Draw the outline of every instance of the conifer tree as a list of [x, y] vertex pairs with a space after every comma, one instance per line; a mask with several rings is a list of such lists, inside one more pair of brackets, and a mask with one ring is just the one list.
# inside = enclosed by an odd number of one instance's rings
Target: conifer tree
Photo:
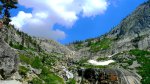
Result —
[[0, 13], [1, 17], [3, 20], [3, 24], [8, 25], [11, 20], [10, 19], [10, 11], [9, 13], [10, 9], [17, 8], [16, 3], [17, 5], [18, 0], [0, 0]]

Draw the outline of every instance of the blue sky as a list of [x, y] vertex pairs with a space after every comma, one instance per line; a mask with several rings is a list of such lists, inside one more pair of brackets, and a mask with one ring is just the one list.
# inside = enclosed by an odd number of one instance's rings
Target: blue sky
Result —
[[[108, 32], [114, 27], [120, 23], [120, 21], [128, 15], [132, 13], [136, 8], [138, 6], [142, 3], [146, 1], [148, 0], [145, 0], [102, 0], [106, 2], [107, 2], [107, 6], [106, 5], [102, 5], [105, 7], [98, 7], [102, 9], [98, 9], [101, 11], [96, 10], [95, 11], [96, 7], [90, 6], [94, 8], [92, 9], [96, 13], [93, 13], [93, 11], [86, 11], [84, 14], [84, 11], [80, 11], [82, 12], [80, 13], [77, 12], [81, 10], [76, 11], [76, 14], [77, 18], [72, 15], [70, 18], [69, 15], [64, 17], [63, 19], [58, 18], [61, 14], [56, 16], [52, 15], [47, 16], [44, 10], [44, 13], [41, 13], [40, 9], [35, 7], [34, 5], [34, 1], [36, 0], [33, 0], [33, 4], [30, 5], [26, 4], [28, 2], [24, 2], [21, 0], [19, 0], [20, 5], [18, 5], [18, 9], [12, 10], [11, 12], [13, 19], [14, 23], [16, 23], [15, 26], [17, 23], [17, 27], [24, 27], [24, 29], [18, 28], [21, 30], [25, 32], [34, 36], [40, 36], [46, 38], [50, 38], [55, 39], [61, 43], [65, 44], [68, 43], [78, 40], [84, 40], [90, 38], [97, 37]], [[37, 16], [39, 15], [37, 13], [36, 16], [34, 16], [30, 13], [34, 13], [35, 12], [40, 12], [40, 16], [42, 19], [39, 20], [37, 20], [36, 18], [32, 18]], [[34, 20], [29, 24], [28, 20], [31, 20], [29, 19]], [[100, 3], [104, 4], [106, 3], [102, 2]], [[28, 23], [28, 25], [25, 25], [25, 23]], [[40, 28], [35, 30], [35, 28], [38, 28], [38, 27]], [[63, 13], [66, 14], [71, 12], [66, 12], [68, 13]], [[43, 18], [47, 18], [45, 19], [44, 20]], [[47, 12], [50, 13], [52, 12]], [[20, 13], [20, 18], [19, 16]], [[16, 22], [18, 21], [19, 23]], [[67, 17], [67, 21], [66, 19]]]

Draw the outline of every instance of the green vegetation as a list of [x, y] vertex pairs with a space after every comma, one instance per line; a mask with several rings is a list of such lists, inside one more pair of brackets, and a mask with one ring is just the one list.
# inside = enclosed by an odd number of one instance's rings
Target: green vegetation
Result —
[[49, 55], [47, 55], [43, 56], [42, 61], [44, 64], [50, 67], [55, 65], [56, 61], [56, 59], [59, 60], [59, 58], [58, 58], [53, 54]]
[[20, 61], [24, 63], [31, 64], [32, 61], [30, 57], [23, 55], [25, 54], [20, 54], [19, 58], [20, 56]]
[[112, 42], [113, 41], [109, 38], [104, 38], [101, 40], [96, 42], [92, 42], [90, 47], [90, 51], [93, 52], [97, 52], [101, 50], [105, 50], [109, 48]]
[[43, 84], [42, 80], [38, 78], [33, 78], [32, 81], [29, 81], [30, 84]]
[[76, 50], [78, 50], [84, 47], [83, 46], [82, 44], [76, 44], [74, 45]]
[[67, 79], [69, 80], [65, 83], [68, 84], [76, 84], [76, 80], [74, 79]]
[[50, 73], [50, 69], [47, 67], [43, 67], [42, 72], [39, 76], [40, 78], [41, 79], [45, 81], [45, 84], [64, 84], [64, 80], [58, 76], [51, 72]]
[[128, 60], [124, 62], [127, 63], [130, 65], [132, 65], [134, 60]]
[[[64, 84], [64, 80], [60, 77], [55, 74], [53, 73], [55, 72], [51, 72], [52, 65], [53, 66], [55, 65], [55, 61], [60, 59], [59, 58], [57, 55], [59, 54], [53, 54], [39, 53], [39, 55], [38, 56], [34, 56], [34, 54], [30, 53], [32, 52], [26, 51], [28, 53], [24, 54], [20, 54], [20, 59], [21, 63], [25, 63], [30, 65], [34, 68], [38, 69], [42, 69], [41, 75], [40, 73], [38, 76], [40, 78], [35, 78], [31, 81], [29, 81], [29, 83], [34, 84], [43, 84], [43, 82], [42, 81], [46, 82], [44, 84]], [[21, 67], [20, 71], [20, 75], [21, 74], [25, 75], [27, 72], [29, 70], [24, 67]]]
[[33, 60], [31, 64], [31, 65], [33, 68], [37, 68], [38, 69], [42, 67], [42, 63], [40, 58], [37, 56], [35, 57], [33, 57], [35, 58], [31, 60]]
[[[14, 33], [18, 36], [20, 37], [21, 41], [22, 42], [18, 41], [14, 40], [16, 39], [10, 38], [8, 38], [13, 36], [8, 34], [9, 35], [5, 35], [7, 36], [4, 38], [5, 42], [6, 42], [13, 48], [14, 48], [18, 50], [28, 50], [38, 52], [42, 52], [43, 51], [40, 46], [40, 43], [37, 42], [37, 39], [30, 36], [29, 35], [22, 32], [18, 30], [14, 29], [14, 27], [11, 27], [10, 32], [11, 30], [15, 32], [12, 33]], [[10, 33], [8, 31], [5, 32]], [[10, 26], [12, 26], [11, 24]]]
[[10, 9], [17, 8], [16, 3], [17, 5], [18, 0], [0, 0], [0, 13], [1, 17], [0, 18], [3, 18], [3, 22], [5, 25], [9, 25], [9, 22], [11, 22], [10, 18], [11, 16], [10, 15], [10, 11], [9, 13]]
[[58, 58], [54, 55], [52, 55], [48, 54], [50, 55], [46, 55], [44, 56], [40, 55], [41, 58], [38, 57], [40, 56], [33, 56], [31, 53], [27, 52], [32, 55], [30, 56], [22, 54], [20, 54], [19, 58], [20, 56], [20, 60], [22, 63], [26, 63], [30, 65], [34, 68], [40, 69], [38, 68], [40, 68], [44, 65], [48, 66], [49, 67], [53, 66], [55, 63], [57, 58], [58, 61]]
[[100, 61], [108, 60], [110, 58], [106, 57], [100, 57], [95, 60]]
[[135, 49], [136, 50], [132, 50], [129, 52], [131, 55], [135, 55], [138, 62], [139, 63], [141, 64], [141, 67], [137, 68], [138, 69], [138, 73], [142, 76], [142, 82], [141, 80], [142, 84], [150, 84], [150, 80], [149, 82], [150, 78], [150, 52], [148, 51], [141, 50]]
[[[39, 78], [35, 78], [31, 81], [29, 81], [29, 83], [34, 84], [65, 84], [63, 79], [60, 77], [49, 71], [49, 69], [45, 67], [43, 67], [42, 72], [39, 76]], [[43, 81], [46, 83], [41, 82]], [[71, 84], [72, 84], [72, 83], [71, 82]]]
[[19, 66], [19, 74], [23, 75], [24, 77], [26, 74], [29, 70], [29, 69], [23, 66]]
[[40, 78], [45, 81], [45, 84], [64, 84], [64, 80], [58, 76], [53, 73], [50, 73], [46, 75], [41, 75]]
[[84, 65], [83, 64], [88, 62], [88, 58], [84, 58], [84, 57], [80, 59], [76, 64], [82, 66], [80, 65]]
[[83, 42], [84, 41], [76, 41], [72, 43], [74, 46], [76, 50], [78, 50], [84, 47]]
[[118, 63], [114, 62], [109, 64], [110, 66], [114, 65], [118, 65], [116, 64]]
[[127, 51], [125, 51], [114, 55], [112, 58], [114, 60], [119, 64], [121, 63], [121, 66], [126, 69], [128, 68], [128, 66], [132, 65], [134, 60], [135, 62], [136, 60], [135, 56], [129, 55], [131, 57], [124, 56], [130, 53]]
[[35, 51], [37, 49], [29, 47], [28, 48], [23, 46], [24, 45], [17, 43], [19, 42], [14, 43], [11, 41], [10, 40], [9, 44], [12, 48], [20, 50], [28, 50]]
[[150, 55], [150, 52], [148, 51], [136, 49], [134, 50], [130, 50], [129, 54], [130, 53], [131, 55], [140, 56], [138, 57], [142, 56], [145, 57], [145, 55]]
[[13, 41], [10, 41], [9, 45], [13, 48], [21, 50], [25, 50], [26, 48], [22, 45], [18, 44], [20, 43], [15, 43], [15, 44], [11, 42]]

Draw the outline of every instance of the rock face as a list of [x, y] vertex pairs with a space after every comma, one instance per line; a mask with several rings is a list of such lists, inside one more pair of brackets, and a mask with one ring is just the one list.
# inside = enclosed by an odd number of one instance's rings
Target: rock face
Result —
[[82, 69], [78, 71], [79, 76], [80, 76], [82, 77], [81, 84], [128, 84], [126, 83], [131, 84], [141, 84], [140, 82], [141, 78], [137, 75], [133, 73], [131, 73], [128, 71], [120, 69]]
[[1, 35], [3, 34], [0, 34], [0, 75], [1, 75], [3, 79], [5, 79], [10, 76], [11, 76], [11, 74], [15, 72], [17, 69], [18, 60], [17, 59], [17, 55], [14, 50], [10, 47], [9, 46], [7, 43], [6, 45], [6, 41], [5, 43]]
[[47, 39], [44, 40], [40, 39], [40, 45], [42, 49], [49, 53], [55, 52], [58, 53], [62, 53], [66, 55], [71, 55], [73, 52], [65, 46], [58, 43], [52, 40], [45, 40]]
[[112, 30], [109, 34], [110, 37], [114, 37], [115, 36], [119, 38], [133, 38], [138, 36], [139, 34], [139, 36], [147, 34], [149, 34], [150, 30], [150, 1], [146, 2], [141, 5], [132, 13], [127, 17], [124, 19], [123, 20], [119, 25]]

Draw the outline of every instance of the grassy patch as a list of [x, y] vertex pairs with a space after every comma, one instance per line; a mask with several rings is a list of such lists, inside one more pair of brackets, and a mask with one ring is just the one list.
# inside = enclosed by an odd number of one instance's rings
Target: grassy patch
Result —
[[30, 84], [43, 84], [42, 80], [38, 78], [33, 78], [32, 81], [29, 81]]
[[44, 80], [46, 84], [64, 84], [64, 83], [63, 79], [53, 73], [49, 71], [49, 68], [45, 67], [43, 67], [42, 71], [43, 72], [39, 75], [40, 79]]
[[137, 68], [138, 69], [138, 73], [142, 76], [142, 82], [141, 80], [142, 84], [150, 84], [150, 52], [148, 51], [141, 50], [135, 49], [136, 50], [132, 50], [129, 52], [131, 55], [135, 55], [138, 62], [139, 63], [141, 64], [141, 67]]
[[32, 64], [30, 63], [32, 62], [30, 57], [25, 56], [24, 54], [20, 54], [19, 58], [20, 56], [20, 61], [28, 64]]
[[32, 59], [33, 60], [31, 64], [31, 65], [33, 68], [37, 68], [38, 69], [42, 67], [42, 63], [40, 58], [37, 56]]
[[29, 69], [23, 66], [19, 66], [19, 74], [24, 75], [25, 77], [26, 73], [30, 70]]
[[100, 57], [95, 60], [100, 61], [108, 60], [110, 58], [106, 57]]
[[93, 43], [91, 43], [90, 50], [92, 52], [97, 52], [101, 50], [105, 50], [109, 48], [111, 44], [112, 40], [108, 38], [103, 38], [103, 39], [97, 42]]
[[24, 63], [30, 64], [33, 68], [37, 68], [38, 69], [42, 67], [42, 63], [40, 58], [38, 56], [34, 57], [29, 57], [22, 54], [20, 54], [20, 61]]

